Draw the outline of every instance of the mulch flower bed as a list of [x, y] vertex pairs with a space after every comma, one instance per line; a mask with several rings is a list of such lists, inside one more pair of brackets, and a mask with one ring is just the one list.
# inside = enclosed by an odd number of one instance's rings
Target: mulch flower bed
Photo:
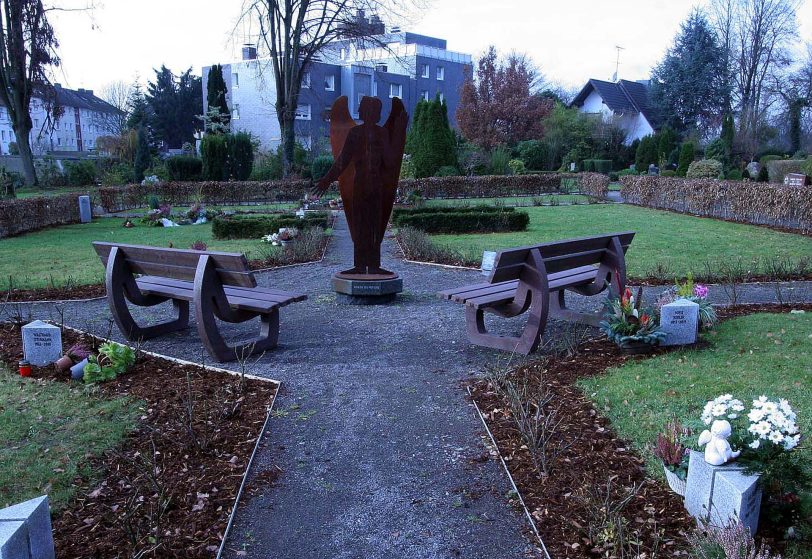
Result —
[[[605, 516], [607, 508], [627, 496], [629, 488], [639, 486], [636, 493], [621, 512], [628, 534], [639, 543], [639, 557], [650, 557], [652, 549], [657, 548], [657, 557], [687, 556], [687, 537], [697, 525], [684, 509], [682, 498], [670, 491], [665, 483], [648, 477], [644, 468], [644, 461], [632, 448], [630, 443], [617, 437], [610, 424], [575, 383], [579, 379], [604, 374], [607, 369], [620, 365], [630, 359], [647, 358], [620, 354], [616, 346], [606, 339], [596, 338], [584, 343], [575, 355], [567, 357], [553, 357], [523, 366], [507, 373], [507, 379], [521, 384], [525, 378], [531, 386], [541, 382], [548, 387], [553, 406], [559, 406], [561, 423], [555, 431], [554, 442], [560, 441], [572, 444], [563, 451], [547, 475], [540, 475], [512, 415], [508, 398], [495, 388], [493, 378], [473, 381], [470, 387], [472, 396], [484, 416], [520, 492], [552, 557], [556, 558], [620, 557], [619, 550], [611, 543], [613, 531]], [[718, 309], [721, 319], [759, 312], [787, 312], [791, 309], [812, 311], [812, 304], [794, 305], [745, 305]], [[652, 355], [660, 354], [669, 349], [657, 349]]]
[[[242, 378], [196, 366], [179, 364], [159, 357], [141, 354], [132, 368], [116, 379], [98, 386], [101, 392], [112, 397], [126, 396], [142, 402], [143, 413], [134, 431], [116, 448], [89, 459], [90, 470], [99, 474], [92, 479], [78, 477], [72, 481], [76, 491], [68, 505], [54, 516], [53, 527], [57, 556], [74, 558], [127, 557], [213, 557], [220, 545], [243, 475], [277, 389], [274, 383]], [[0, 358], [14, 370], [22, 352], [19, 325], [0, 324]], [[92, 336], [65, 329], [62, 334], [64, 348], [79, 342], [94, 348], [101, 342]], [[69, 375], [58, 373], [51, 367], [34, 368], [32, 377], [70, 383]]]

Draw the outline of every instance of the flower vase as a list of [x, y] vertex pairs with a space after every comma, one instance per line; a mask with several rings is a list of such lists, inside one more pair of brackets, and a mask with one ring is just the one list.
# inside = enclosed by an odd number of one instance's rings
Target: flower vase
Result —
[[667, 482], [672, 491], [680, 496], [684, 496], [686, 491], [686, 480], [681, 479], [676, 473], [671, 471], [663, 463], [663, 468]]
[[654, 349], [653, 345], [646, 342], [629, 340], [618, 343], [619, 347], [623, 353], [631, 355], [651, 353]]

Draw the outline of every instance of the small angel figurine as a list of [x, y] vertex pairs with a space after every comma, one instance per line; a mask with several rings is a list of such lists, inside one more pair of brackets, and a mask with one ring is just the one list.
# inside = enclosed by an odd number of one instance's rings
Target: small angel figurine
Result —
[[725, 420], [715, 420], [712, 424], [710, 430], [704, 430], [700, 435], [698, 440], [699, 446], [707, 445], [704, 453], [705, 461], [709, 464], [716, 466], [720, 466], [736, 458], [740, 455], [740, 451], [733, 451], [727, 439], [731, 435], [732, 431], [730, 423]]

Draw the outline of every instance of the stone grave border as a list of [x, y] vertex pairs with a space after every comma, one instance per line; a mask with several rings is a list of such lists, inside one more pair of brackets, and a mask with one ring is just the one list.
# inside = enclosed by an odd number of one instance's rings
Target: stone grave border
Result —
[[511, 485], [514, 492], [517, 496], [531, 529], [540, 545], [546, 559], [552, 559], [539, 532], [535, 522], [529, 510], [526, 505], [521, 493], [514, 480], [505, 460], [493, 435], [487, 424], [486, 420], [482, 412], [473, 396], [470, 386], [466, 387], [469, 398], [472, 403], [483, 426], [498, 456], [503, 469]]
[[[141, 350], [144, 354], [163, 359], [179, 364], [203, 367], [205, 369], [227, 374], [233, 376], [271, 383], [276, 385], [276, 390], [268, 407], [266, 417], [248, 461], [229, 516], [227, 525], [224, 531], [215, 559], [220, 559], [225, 549], [225, 545], [231, 530], [241, 498], [248, 481], [248, 477], [254, 464], [254, 460], [267, 433], [276, 399], [282, 386], [282, 381], [250, 374], [243, 375], [238, 372], [214, 366], [205, 365], [149, 351]], [[79, 333], [87, 334], [106, 342], [121, 343], [64, 324], [63, 328]], [[52, 323], [54, 321], [43, 321]]]

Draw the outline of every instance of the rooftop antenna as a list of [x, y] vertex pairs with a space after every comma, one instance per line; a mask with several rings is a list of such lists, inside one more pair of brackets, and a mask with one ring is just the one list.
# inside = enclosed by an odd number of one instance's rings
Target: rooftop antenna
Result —
[[613, 77], [612, 82], [617, 82], [618, 81], [618, 77], [620, 61], [620, 55], [622, 50], [625, 50], [625, 48], [621, 46], [616, 45], [615, 48], [617, 50], [616, 63], [616, 68]]

